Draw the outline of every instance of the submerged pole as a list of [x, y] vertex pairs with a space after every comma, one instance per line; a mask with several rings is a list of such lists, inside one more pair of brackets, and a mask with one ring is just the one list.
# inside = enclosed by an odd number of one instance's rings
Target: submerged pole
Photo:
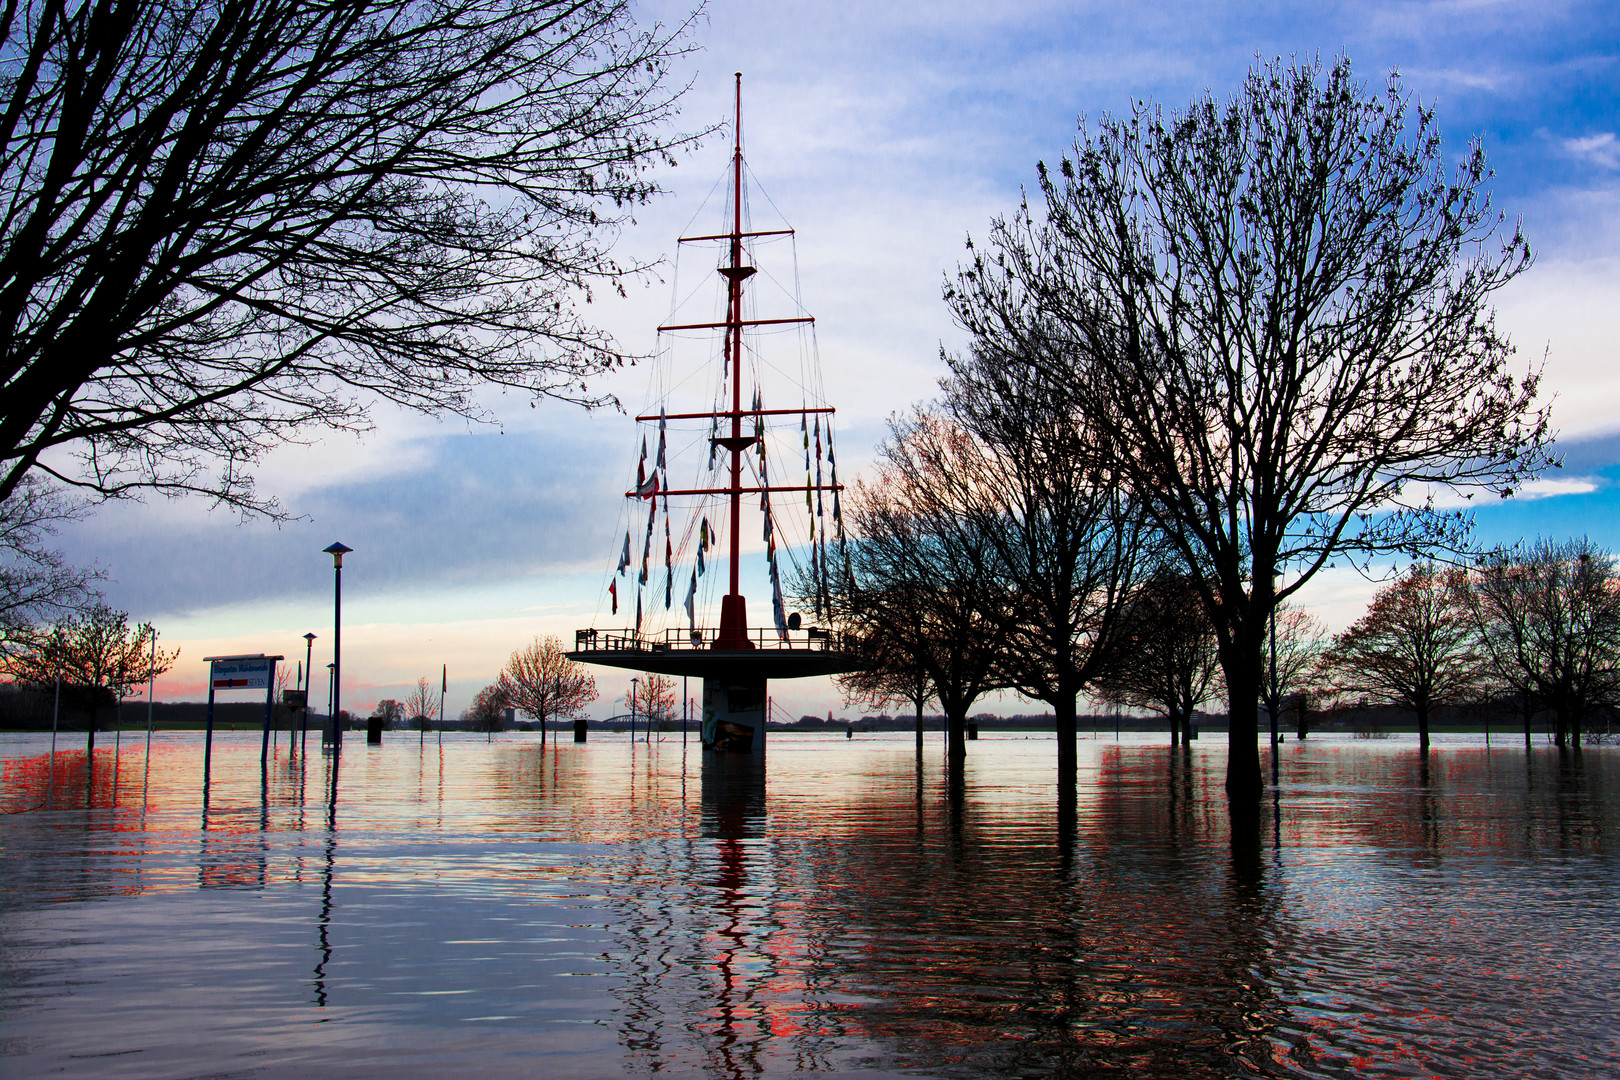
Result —
[[52, 737], [49, 764], [46, 809], [50, 809], [54, 782], [54, 767], [59, 714], [61, 677], [60, 664], [60, 651], [58, 651], [57, 666], [55, 684], [55, 695], [53, 707], [53, 716]]

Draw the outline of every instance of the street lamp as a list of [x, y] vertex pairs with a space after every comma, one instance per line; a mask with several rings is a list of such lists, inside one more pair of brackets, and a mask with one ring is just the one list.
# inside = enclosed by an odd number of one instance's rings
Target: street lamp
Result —
[[338, 716], [341, 681], [341, 572], [344, 554], [354, 550], [340, 542], [335, 542], [322, 551], [332, 555], [335, 575], [334, 610], [334, 636], [331, 715], [334, 732], [333, 745], [335, 750], [340, 751], [342, 743], [342, 731]]
[[630, 700], [630, 740], [633, 746], [635, 739], [635, 725], [636, 707], [639, 679], [633, 676], [631, 680], [632, 686], [632, 692]]
[[301, 756], [305, 754], [305, 744], [307, 732], [307, 719], [309, 707], [308, 697], [312, 681], [312, 646], [316, 636], [313, 632], [309, 632], [304, 635], [306, 642], [306, 662], [304, 666], [304, 700], [301, 714], [300, 729], [299, 752]]

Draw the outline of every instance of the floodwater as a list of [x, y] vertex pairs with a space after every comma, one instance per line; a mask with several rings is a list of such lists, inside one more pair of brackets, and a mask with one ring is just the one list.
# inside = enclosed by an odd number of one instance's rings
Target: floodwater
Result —
[[1077, 798], [1058, 804], [1052, 740], [995, 735], [972, 744], [961, 786], [947, 785], [937, 733], [919, 764], [908, 736], [773, 736], [765, 769], [704, 770], [702, 753], [676, 735], [632, 746], [622, 734], [540, 747], [536, 735], [428, 737], [392, 732], [381, 748], [349, 736], [333, 791], [331, 756], [288, 761], [285, 745], [261, 779], [257, 734], [217, 736], [205, 814], [199, 736], [159, 733], [147, 764], [141, 739], [99, 737], [93, 770], [80, 749], [60, 750], [51, 780], [45, 735], [0, 735], [0, 1074], [95, 1077], [760, 1076], [822, 1071], [870, 1077], [1468, 1077], [1620, 1075], [1615, 1003], [1620, 997], [1620, 750], [1595, 746], [1579, 757], [1462, 739], [1439, 743], [1425, 770], [1411, 741], [1312, 740], [1283, 747], [1280, 786], [1257, 820], [1234, 828], [1223, 793], [1224, 735], [1181, 755], [1156, 738], [1083, 740]]

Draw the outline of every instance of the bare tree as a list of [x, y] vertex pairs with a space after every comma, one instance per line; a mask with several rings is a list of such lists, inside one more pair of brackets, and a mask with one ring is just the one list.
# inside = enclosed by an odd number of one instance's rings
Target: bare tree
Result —
[[[1517, 228], [1506, 236], [1483, 188], [1489, 174], [1477, 143], [1450, 174], [1431, 109], [1411, 109], [1397, 77], [1379, 94], [1368, 93], [1342, 58], [1331, 66], [1260, 64], [1229, 102], [1207, 97], [1168, 115], [1149, 104], [1085, 127], [1056, 173], [1039, 168], [1043, 210], [993, 222], [989, 245], [960, 270], [946, 292], [959, 324], [1006, 355], [1060, 361], [1074, 405], [1095, 429], [1118, 434], [1097, 449], [1107, 470], [1129, 484], [1182, 557], [1215, 629], [1229, 702], [1228, 792], [1248, 803], [1263, 788], [1256, 740], [1262, 664], [1271, 609], [1334, 561], [1462, 546], [1469, 520], [1434, 507], [1435, 488], [1486, 488], [1506, 494], [1548, 463], [1546, 413], [1534, 409], [1537, 375], [1510, 371], [1511, 347], [1492, 321], [1489, 297], [1530, 264], [1529, 246]], [[1286, 566], [1292, 581], [1279, 595], [1272, 576]]]
[[53, 688], [59, 676], [65, 701], [89, 717], [89, 744], [92, 748], [100, 709], [115, 706], [134, 688], [147, 682], [150, 677], [169, 671], [180, 650], [152, 649], [154, 630], [150, 623], [129, 626], [127, 613], [97, 602], [85, 612], [47, 630], [35, 631], [25, 649], [0, 657], [0, 667], [9, 677], [43, 691]]
[[1614, 557], [1585, 538], [1559, 543], [1542, 540], [1523, 551], [1500, 549], [1485, 557], [1468, 583], [1469, 612], [1485, 658], [1493, 672], [1526, 702], [1526, 736], [1528, 741], [1530, 702], [1539, 701], [1553, 713], [1555, 743], [1563, 748], [1570, 739], [1579, 750], [1584, 721], [1597, 707], [1620, 705], [1620, 575]]
[[974, 519], [933, 497], [944, 485], [938, 470], [947, 466], [943, 458], [921, 444], [945, 433], [937, 418], [921, 412], [909, 420], [892, 420], [890, 437], [880, 446], [878, 471], [872, 484], [859, 482], [844, 507], [856, 539], [851, 545], [848, 571], [833, 590], [833, 612], [865, 645], [870, 657], [884, 666], [885, 678], [903, 684], [921, 674], [946, 715], [947, 761], [955, 769], [965, 757], [966, 719], [974, 700], [999, 687], [997, 662], [1014, 615], [1013, 592], [996, 565], [996, 545]]
[[505, 714], [510, 705], [506, 698], [504, 687], [499, 681], [478, 691], [469, 706], [461, 715], [461, 720], [473, 730], [483, 732], [492, 737], [492, 733], [505, 730]]
[[[861, 640], [859, 668], [836, 676], [847, 706], [861, 705], [881, 710], [905, 704], [913, 708], [916, 751], [921, 754], [924, 743], [924, 712], [926, 705], [933, 697], [933, 688], [925, 667], [914, 660], [923, 643], [920, 610], [913, 607], [911, 611], [916, 620], [908, 632], [897, 626], [889, 626], [889, 632], [872, 634]], [[816, 587], [807, 577], [807, 589]], [[841, 598], [841, 589], [831, 593]], [[801, 595], [813, 595], [806, 590]]]
[[655, 725], [667, 722], [675, 716], [677, 702], [676, 683], [673, 677], [655, 673], [643, 673], [633, 685], [633, 695], [626, 694], [626, 705], [633, 705], [634, 713], [647, 724], [649, 730]]
[[920, 475], [938, 482], [932, 497], [964, 517], [994, 548], [997, 569], [1017, 599], [1017, 612], [1001, 645], [1001, 682], [1053, 707], [1060, 779], [1071, 784], [1077, 769], [1076, 721], [1078, 696], [1110, 663], [1120, 640], [1126, 604], [1136, 583], [1156, 565], [1163, 544], [1130, 489], [1096, 466], [1095, 437], [1050, 373], [1059, 365], [1003, 355], [989, 343], [978, 343], [964, 355], [950, 358], [952, 377], [944, 383], [947, 413], [956, 422], [907, 441], [914, 455], [937, 457]]
[[1306, 610], [1286, 602], [1280, 602], [1274, 609], [1273, 626], [1269, 628], [1265, 655], [1261, 672], [1262, 700], [1268, 711], [1275, 710], [1280, 728], [1284, 705], [1290, 698], [1296, 701], [1298, 709], [1296, 732], [1304, 739], [1309, 701], [1315, 691], [1322, 658], [1329, 646], [1331, 637], [1326, 623]]
[[48, 541], [60, 525], [77, 518], [83, 509], [36, 477], [27, 477], [6, 501], [0, 502], [0, 656], [26, 648], [39, 624], [61, 621], [84, 610], [99, 598], [95, 584], [106, 575], [99, 569], [82, 569], [68, 565]]
[[1430, 749], [1430, 720], [1436, 708], [1463, 703], [1475, 693], [1479, 681], [1480, 659], [1464, 600], [1465, 572], [1420, 562], [1376, 593], [1364, 615], [1334, 639], [1322, 659], [1322, 675], [1333, 692], [1343, 695], [1360, 695], [1412, 711], [1417, 719], [1421, 753]]
[[647, 170], [689, 139], [663, 131], [679, 93], [664, 86], [668, 62], [683, 50], [684, 29], [636, 28], [628, 0], [109, 0], [104, 3], [8, 5], [0, 144], [0, 503], [36, 470], [105, 498], [147, 489], [203, 493], [243, 509], [276, 513], [275, 502], [255, 495], [249, 468], [266, 450], [316, 429], [363, 430], [369, 401], [484, 418], [475, 393], [487, 384], [592, 403], [586, 380], [619, 361], [610, 338], [585, 323], [577, 304], [635, 271], [607, 257], [617, 226], [656, 190]]
[[1218, 670], [1215, 635], [1195, 588], [1184, 575], [1164, 569], [1144, 582], [1132, 593], [1121, 632], [1125, 643], [1096, 684], [1104, 700], [1161, 713], [1170, 722], [1172, 746], [1191, 739], [1191, 714], [1214, 692]]
[[558, 718], [575, 716], [584, 706], [598, 698], [594, 678], [583, 665], [568, 659], [558, 638], [551, 636], [543, 640], [537, 637], [528, 645], [512, 653], [501, 676], [500, 682], [509, 704], [541, 724], [542, 743], [545, 739], [545, 724]]
[[407, 698], [404, 707], [408, 721], [413, 723], [421, 730], [427, 730], [437, 712], [439, 701], [437, 694], [431, 690], [429, 680], [425, 677], [421, 677]]

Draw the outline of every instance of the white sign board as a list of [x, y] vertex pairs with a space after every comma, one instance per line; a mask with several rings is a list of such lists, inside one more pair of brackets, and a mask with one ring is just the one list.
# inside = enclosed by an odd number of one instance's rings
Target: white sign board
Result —
[[214, 690], [241, 689], [268, 689], [274, 659], [269, 657], [216, 659], [211, 662], [210, 686]]

